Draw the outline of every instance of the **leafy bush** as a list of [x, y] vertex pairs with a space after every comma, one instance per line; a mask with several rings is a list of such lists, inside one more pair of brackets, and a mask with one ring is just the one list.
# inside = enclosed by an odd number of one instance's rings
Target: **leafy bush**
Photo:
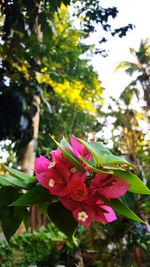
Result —
[[52, 224], [50, 224], [47, 229], [45, 229], [31, 233], [18, 234], [12, 238], [9, 244], [4, 240], [0, 240], [0, 267], [12, 267], [10, 266], [18, 267], [16, 266], [22, 267], [26, 267], [30, 264], [37, 264], [38, 266], [42, 266], [42, 260], [48, 256], [49, 266], [56, 266], [56, 264], [60, 262], [60, 256], [63, 251], [58, 248], [61, 248], [65, 242], [65, 235], [61, 232]]

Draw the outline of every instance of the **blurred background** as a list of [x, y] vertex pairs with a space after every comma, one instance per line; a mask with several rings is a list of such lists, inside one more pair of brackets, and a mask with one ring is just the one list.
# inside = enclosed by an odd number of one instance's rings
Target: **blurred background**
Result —
[[[61, 0], [1, 0], [0, 5], [0, 162], [33, 175], [35, 157], [42, 154], [48, 157], [51, 150], [56, 149], [49, 137], [49, 133], [59, 140], [64, 136], [68, 138], [72, 135], [88, 139], [93, 138], [103, 142], [113, 153], [124, 156], [139, 167], [135, 172], [144, 182], [150, 186], [150, 63], [149, 15], [150, 5], [148, 0], [138, 1], [120, 0], [92, 0]], [[30, 232], [24, 234], [24, 229], [20, 229], [8, 246], [1, 233], [0, 236], [0, 263], [1, 267], [14, 266], [28, 266], [105, 267], [148, 267], [150, 255], [150, 199], [146, 196], [134, 196], [127, 193], [123, 199], [136, 213], [146, 221], [145, 225], [133, 222], [120, 216], [116, 222], [106, 225], [95, 223], [89, 228], [79, 227], [77, 233], [78, 242], [77, 247], [72, 248], [66, 244], [65, 236], [52, 224], [48, 224], [47, 220], [41, 216], [35, 207], [32, 211]]]

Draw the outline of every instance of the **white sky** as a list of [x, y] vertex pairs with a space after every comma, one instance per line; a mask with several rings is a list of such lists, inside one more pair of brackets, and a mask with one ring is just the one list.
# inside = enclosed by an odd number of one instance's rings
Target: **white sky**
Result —
[[117, 98], [121, 92], [125, 87], [125, 86], [129, 84], [131, 78], [126, 74], [120, 70], [114, 73], [114, 69], [116, 65], [120, 62], [124, 60], [132, 60], [129, 50], [130, 46], [131, 47], [138, 49], [141, 39], [150, 38], [150, 0], [102, 0], [102, 6], [110, 7], [111, 6], [116, 6], [119, 12], [117, 16], [114, 20], [110, 21], [113, 26], [117, 28], [126, 25], [130, 23], [134, 24], [137, 27], [133, 30], [128, 32], [126, 37], [121, 38], [113, 37], [109, 38], [108, 42], [104, 44], [105, 48], [110, 50], [108, 58], [103, 58], [98, 55], [94, 56], [92, 62], [96, 70], [98, 71], [101, 82], [102, 80], [102, 84], [106, 89], [104, 95], [107, 100], [110, 95]]

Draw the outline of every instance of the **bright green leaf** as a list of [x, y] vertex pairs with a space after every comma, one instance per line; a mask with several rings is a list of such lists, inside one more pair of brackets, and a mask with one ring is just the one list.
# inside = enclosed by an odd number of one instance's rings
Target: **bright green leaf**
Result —
[[25, 181], [17, 178], [17, 177], [7, 174], [0, 174], [0, 184], [2, 181], [2, 185], [5, 186], [5, 185], [8, 186], [12, 186], [24, 189], [29, 189], [31, 188], [31, 184], [29, 182], [29, 184]]
[[121, 178], [128, 182], [132, 186], [127, 190], [133, 193], [140, 194], [149, 194], [150, 196], [150, 191], [147, 187], [137, 176], [130, 172], [126, 171], [118, 170], [114, 170], [113, 172], [116, 176]]
[[35, 181], [36, 181], [34, 176], [31, 176], [21, 171], [19, 171], [10, 167], [9, 167], [5, 165], [4, 164], [4, 168], [13, 176], [19, 179], [26, 181], [26, 183], [35, 183]]
[[0, 174], [0, 186], [5, 187], [17, 187], [8, 181], [7, 180], [6, 178], [5, 180], [5, 174]]
[[92, 166], [89, 161], [87, 161], [84, 157], [80, 156], [81, 160], [95, 173], [106, 173], [113, 174], [113, 171], [111, 170], [105, 170], [107, 171], [99, 169], [98, 169]]
[[109, 200], [102, 196], [100, 196], [100, 197], [106, 204], [110, 206], [116, 211], [122, 215], [133, 220], [144, 223], [144, 221], [137, 216], [130, 208], [125, 205], [118, 199], [113, 199]]
[[118, 199], [112, 199], [109, 203], [109, 204], [111, 207], [122, 215], [123, 215], [133, 220], [144, 223], [144, 221], [137, 216], [130, 208], [125, 205]]
[[78, 141], [83, 144], [92, 155], [94, 159], [97, 163], [100, 161], [100, 157], [98, 152], [97, 151], [94, 147], [92, 149], [92, 146], [90, 144], [79, 138], [77, 138]]
[[78, 139], [87, 149], [92, 155], [94, 159], [98, 166], [102, 166], [105, 167], [107, 165], [127, 165], [133, 168], [136, 168], [136, 166], [135, 166], [122, 157], [114, 155], [106, 148], [101, 144], [103, 143], [97, 142], [90, 142], [88, 143], [81, 139]]
[[60, 143], [62, 145], [65, 147], [70, 148], [68, 149], [72, 150], [72, 148], [68, 141], [67, 141], [65, 137], [64, 136]]
[[79, 160], [71, 151], [66, 149], [62, 144], [57, 142], [54, 138], [51, 137], [52, 139], [60, 149], [65, 157], [76, 167], [80, 170], [84, 172], [86, 171], [82, 166]]
[[90, 142], [90, 146], [96, 151], [99, 156], [100, 160], [101, 161], [103, 165], [113, 165], [117, 164], [118, 165], [127, 165], [133, 168], [135, 168], [137, 167], [133, 164], [129, 162], [124, 158], [119, 156], [117, 156], [113, 154], [99, 142]]

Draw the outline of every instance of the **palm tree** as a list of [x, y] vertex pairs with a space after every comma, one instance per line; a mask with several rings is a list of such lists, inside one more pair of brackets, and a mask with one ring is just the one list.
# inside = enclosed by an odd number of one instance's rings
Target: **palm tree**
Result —
[[[131, 96], [131, 94], [136, 94], [137, 98], [139, 98], [139, 91], [138, 86], [139, 82], [143, 91], [144, 100], [145, 100], [147, 107], [148, 111], [150, 108], [150, 39], [145, 39], [147, 40], [141, 40], [141, 42], [138, 50], [137, 52], [134, 48], [130, 48], [130, 53], [134, 56], [135, 60], [134, 62], [126, 61], [121, 62], [115, 69], [116, 71], [120, 69], [125, 69], [125, 72], [131, 76], [132, 76], [137, 73], [137, 77], [127, 86], [123, 92], [121, 97], [125, 97], [126, 94], [126, 100], [128, 101]], [[130, 96], [128, 99], [127, 95]]]

